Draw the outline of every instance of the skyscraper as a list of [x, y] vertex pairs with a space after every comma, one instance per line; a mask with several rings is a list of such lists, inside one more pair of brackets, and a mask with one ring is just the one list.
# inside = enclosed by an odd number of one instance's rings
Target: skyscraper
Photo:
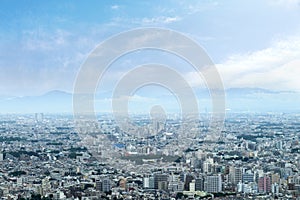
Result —
[[265, 175], [264, 176], [259, 178], [258, 183], [258, 191], [261, 193], [267, 193], [271, 192], [271, 180], [269, 176]]
[[101, 191], [102, 191], [102, 182], [100, 180], [96, 180], [96, 190]]
[[155, 174], [154, 177], [154, 188], [157, 189], [166, 190], [168, 185], [167, 186], [168, 180], [168, 175], [166, 174]]
[[222, 190], [222, 180], [221, 175], [214, 175], [212, 176], [207, 176], [204, 184], [205, 188], [204, 188], [206, 192], [215, 193], [221, 192]]
[[230, 166], [229, 170], [229, 174], [230, 182], [236, 185], [237, 184], [241, 181], [242, 181], [244, 170], [244, 168], [238, 167], [236, 167]]
[[214, 164], [213, 158], [210, 158], [206, 159], [203, 163], [203, 173], [211, 173], [212, 172], [212, 168]]
[[107, 179], [103, 179], [102, 184], [102, 191], [105, 192], [109, 192], [111, 189], [111, 185], [110, 180], [106, 178]]
[[249, 183], [254, 182], [254, 174], [250, 171], [248, 171], [242, 175], [242, 182], [245, 183]]
[[195, 190], [198, 191], [204, 191], [204, 179], [202, 178], [197, 178], [195, 181]]
[[149, 188], [150, 186], [149, 181], [149, 177], [144, 177], [143, 180], [143, 188]]

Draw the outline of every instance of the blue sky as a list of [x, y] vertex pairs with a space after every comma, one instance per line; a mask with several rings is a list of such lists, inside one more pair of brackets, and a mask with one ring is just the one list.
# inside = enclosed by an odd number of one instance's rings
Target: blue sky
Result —
[[[27, 95], [39, 95], [52, 90], [60, 90], [72, 92], [77, 72], [88, 55], [100, 42], [113, 35], [133, 28], [146, 27], [161, 27], [173, 29], [183, 33], [196, 41], [203, 46], [218, 68], [222, 77], [226, 88], [239, 87], [257, 87], [275, 90], [285, 90], [300, 91], [300, 82], [297, 76], [300, 72], [300, 22], [300, 4], [298, 0], [258, 0], [241, 1], [237, 0], [221, 1], [208, 0], [198, 1], [125, 1], [36, 1], [16, 1], [2, 0], [0, 10], [0, 95], [22, 96]], [[127, 70], [133, 65], [144, 62], [142, 58], [133, 54], [119, 61], [119, 65], [114, 65], [103, 81], [102, 91], [111, 91], [110, 85], [118, 79], [118, 75]], [[192, 70], [182, 70], [183, 64], [178, 61], [176, 66], [189, 81], [194, 88], [203, 83]], [[159, 62], [166, 62], [165, 57], [149, 53], [149, 60], [154, 58]], [[170, 63], [175, 65], [174, 60], [170, 58]], [[142, 57], [147, 60], [146, 54]]]

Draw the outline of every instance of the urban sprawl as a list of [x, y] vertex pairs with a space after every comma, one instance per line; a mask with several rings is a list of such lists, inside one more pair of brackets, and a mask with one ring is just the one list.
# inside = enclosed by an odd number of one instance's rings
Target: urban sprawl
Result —
[[25, 115], [1, 115], [0, 120], [0, 195], [1, 199], [146, 199], [268, 199], [300, 199], [300, 147], [299, 143], [300, 135], [300, 115], [295, 114], [271, 113], [264, 114], [256, 113], [228, 113], [224, 122], [224, 126], [215, 128], [209, 122], [208, 114], [201, 115], [198, 120], [184, 121], [179, 118], [170, 116], [164, 121], [150, 120], [148, 116], [138, 115], [133, 116], [134, 128], [127, 127], [126, 132], [114, 121], [112, 116], [107, 114], [99, 115], [97, 123], [82, 122], [79, 126], [74, 120], [72, 115], [54, 115], [37, 113]]

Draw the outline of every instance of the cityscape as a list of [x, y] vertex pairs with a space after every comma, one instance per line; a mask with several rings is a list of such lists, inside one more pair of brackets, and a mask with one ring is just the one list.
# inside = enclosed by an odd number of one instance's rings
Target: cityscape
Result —
[[71, 115], [49, 115], [41, 113], [29, 115], [1, 115], [1, 180], [0, 193], [2, 198], [13, 199], [35, 199], [39, 198], [48, 199], [207, 199], [211, 198], [220, 199], [293, 199], [299, 195], [300, 183], [299, 128], [300, 130], [299, 114], [275, 113], [262, 114], [256, 113], [229, 113], [226, 118], [224, 127], [218, 140], [212, 141], [206, 136], [211, 134], [204, 115], [202, 120], [190, 123], [190, 131], [195, 132], [197, 137], [178, 141], [179, 120], [175, 118], [169, 120], [164, 124], [158, 123], [153, 125], [145, 116], [136, 116], [136, 123], [143, 124], [138, 131], [145, 133], [138, 137], [134, 134], [130, 135], [120, 130], [108, 114], [99, 116], [99, 127], [94, 129], [93, 133], [97, 133], [97, 137], [106, 136], [112, 145], [110, 152], [106, 149], [101, 150], [102, 145], [94, 139], [95, 152], [93, 147], [86, 147], [80, 138]]
[[0, 0], [0, 200], [212, 200], [300, 200], [300, 0], [187, 0], [138, 1], [122, 0], [90, 1], [54, 0], [49, 1], [31, 0]]

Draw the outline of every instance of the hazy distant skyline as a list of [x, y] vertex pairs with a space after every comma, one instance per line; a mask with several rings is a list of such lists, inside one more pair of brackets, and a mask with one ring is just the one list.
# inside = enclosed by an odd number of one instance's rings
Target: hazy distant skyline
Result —
[[[87, 2], [59, 1], [2, 1], [0, 11], [0, 70], [0, 95], [24, 96], [29, 95], [39, 95], [52, 90], [60, 90], [72, 92], [74, 80], [81, 65], [98, 43], [113, 35], [133, 28], [146, 27], [160, 27], [169, 28], [183, 33], [196, 41], [203, 46], [218, 68], [226, 88], [253, 87], [277, 90], [300, 91], [300, 81], [298, 77], [300, 73], [300, 25], [298, 20], [300, 16], [300, 4], [298, 0], [232, 1], [189, 1], [185, 2], [177, 1], [140, 1], [136, 2], [128, 1], [91, 1]], [[116, 62], [108, 72], [99, 87], [101, 92], [112, 91], [112, 86], [126, 70], [138, 64], [149, 61], [162, 62], [173, 66], [183, 74], [194, 88], [202, 84], [200, 79], [191, 68], [186, 68], [182, 62], [168, 55], [160, 55], [156, 52], [142, 53], [137, 52]]]

